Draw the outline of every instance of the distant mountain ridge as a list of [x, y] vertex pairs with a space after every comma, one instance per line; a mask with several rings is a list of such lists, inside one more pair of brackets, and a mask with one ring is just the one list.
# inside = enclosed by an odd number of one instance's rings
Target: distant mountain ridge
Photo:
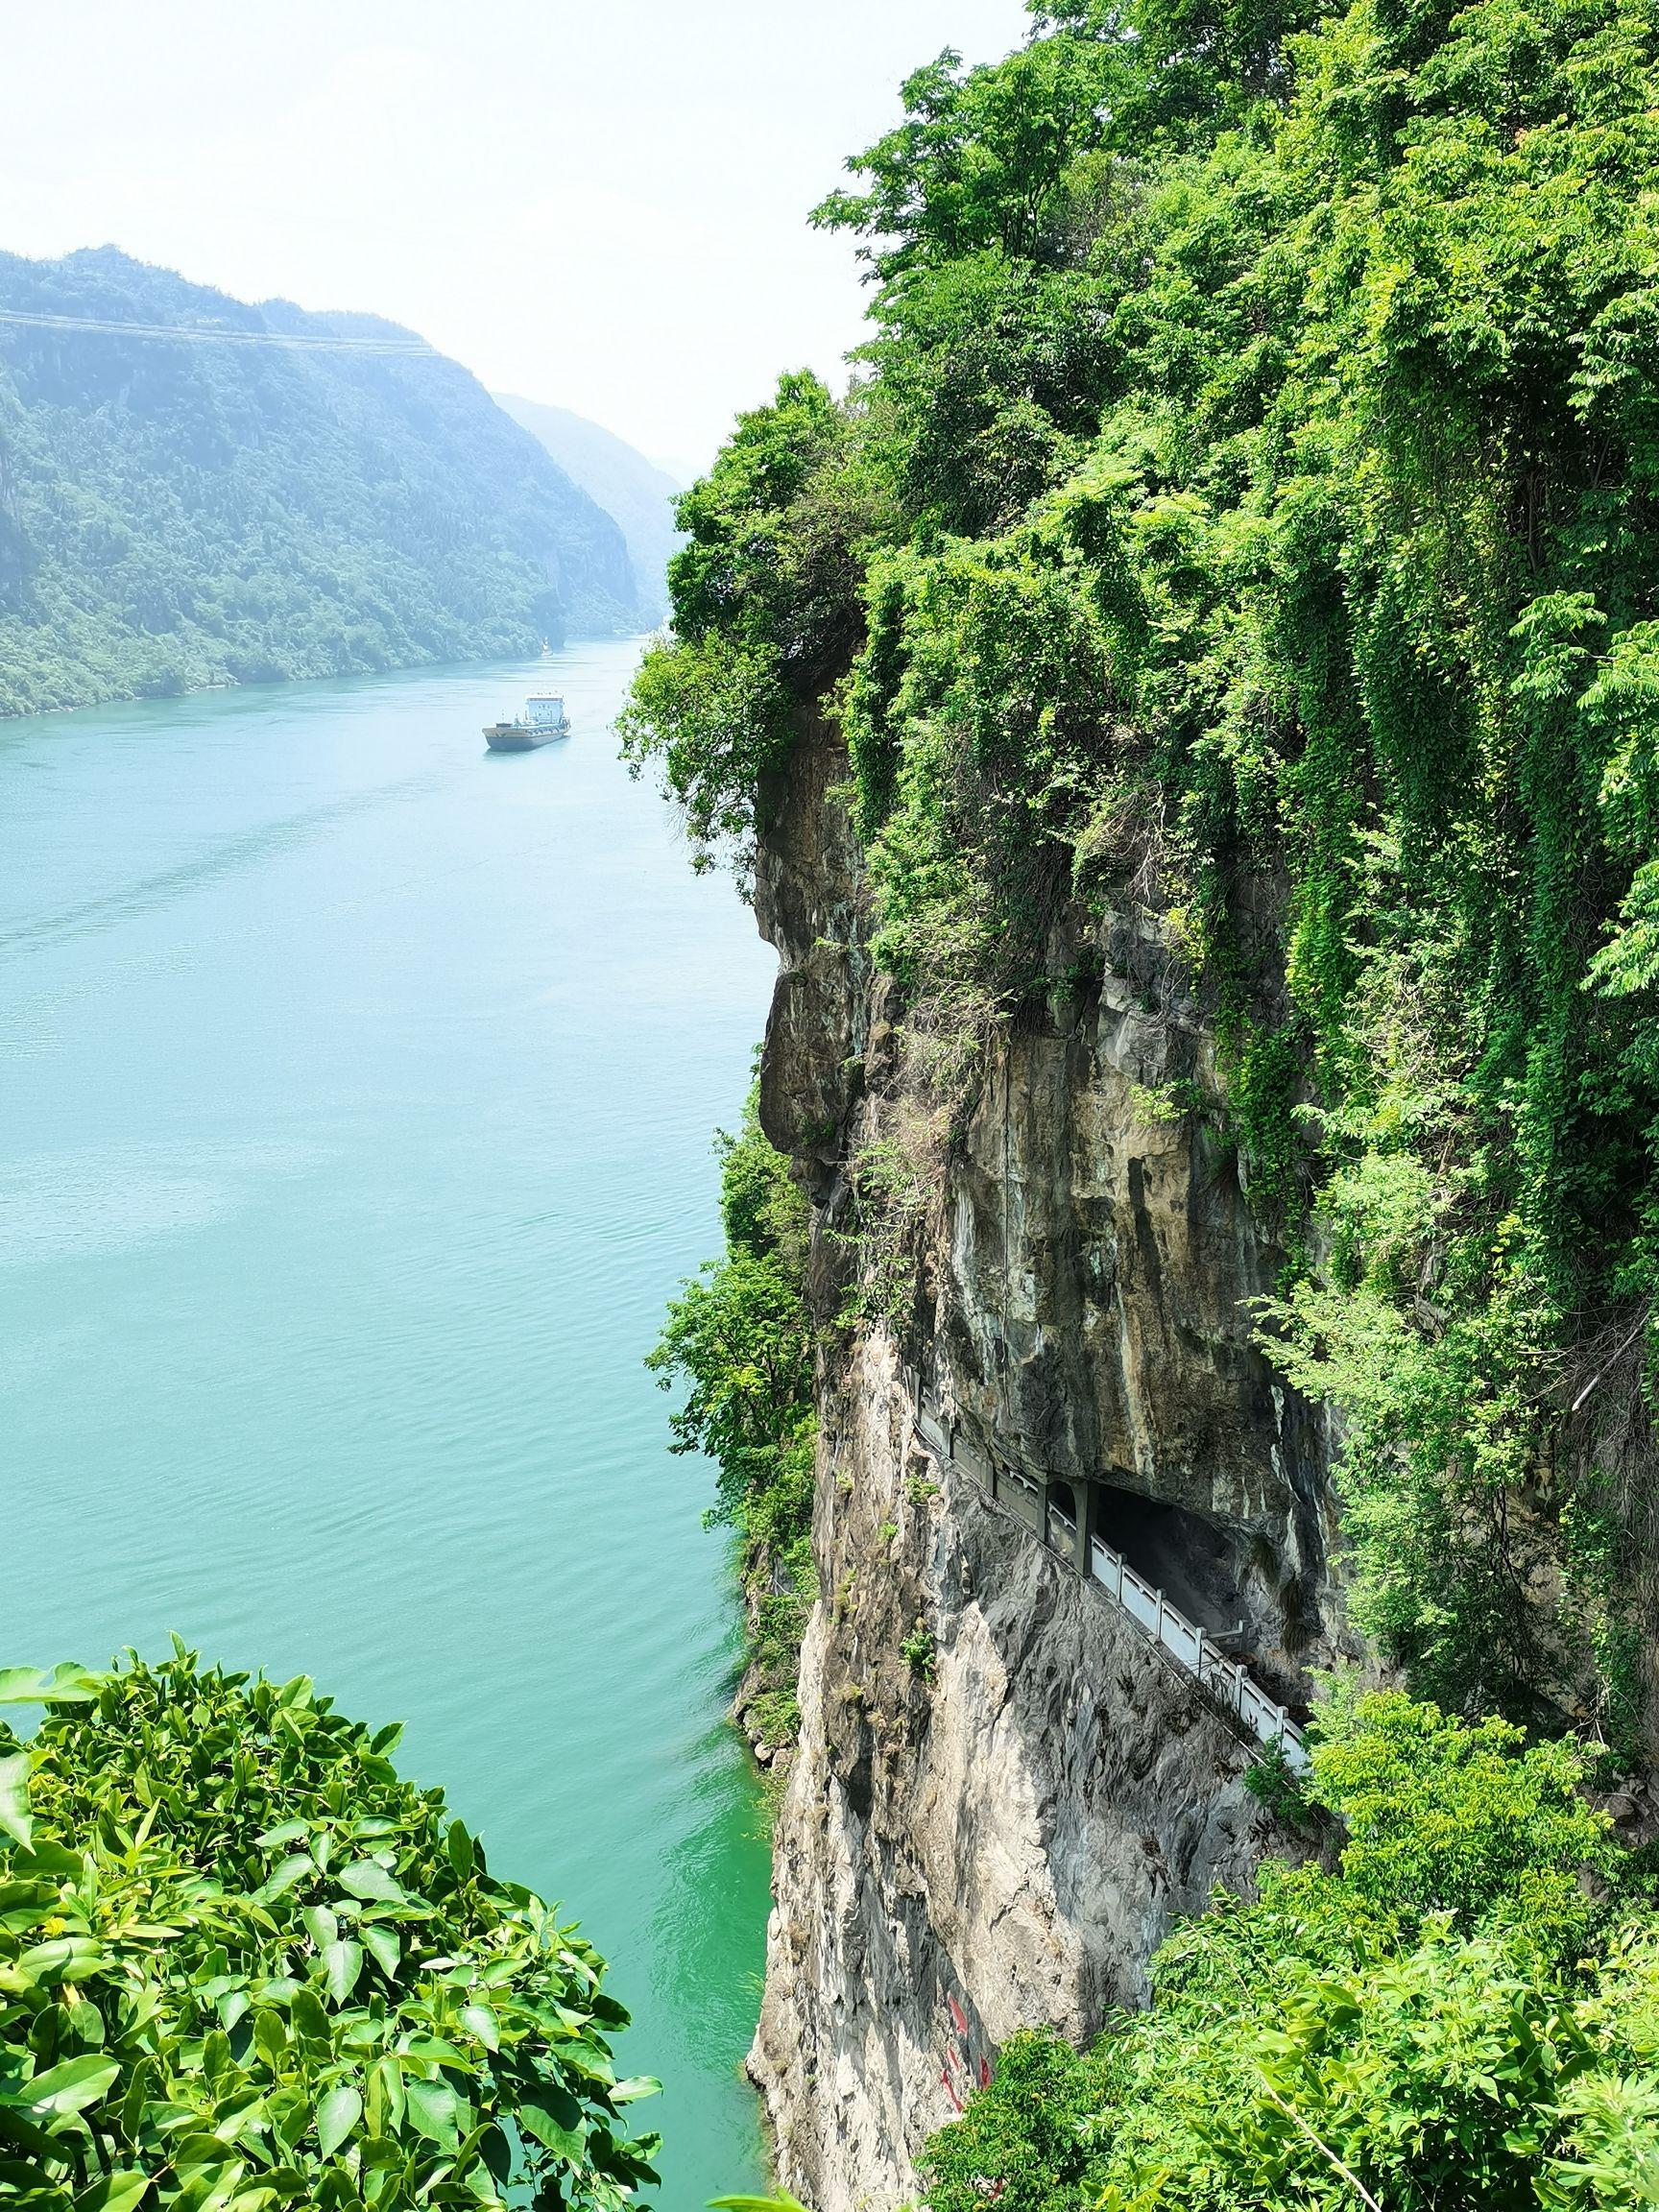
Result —
[[[283, 301], [250, 305], [105, 247], [40, 263], [0, 253], [0, 714], [216, 685], [531, 652], [543, 637], [633, 633], [656, 619], [660, 596], [637, 588], [622, 529], [465, 370], [377, 317], [308, 313]], [[189, 328], [180, 339], [84, 325]], [[342, 340], [406, 350], [328, 350]]]
[[496, 403], [535, 437], [563, 469], [618, 522], [626, 539], [641, 598], [657, 621], [667, 615], [666, 565], [681, 540], [672, 516], [674, 503], [684, 487], [665, 469], [609, 430], [566, 409], [497, 392]]

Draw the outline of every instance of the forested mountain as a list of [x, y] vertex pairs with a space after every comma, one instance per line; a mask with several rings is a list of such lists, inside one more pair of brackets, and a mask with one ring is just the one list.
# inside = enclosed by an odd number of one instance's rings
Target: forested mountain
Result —
[[375, 317], [306, 313], [284, 301], [249, 305], [105, 248], [43, 264], [0, 254], [0, 712], [21, 712], [108, 698], [533, 650], [543, 636], [626, 632], [644, 623], [621, 530], [462, 368]]
[[666, 565], [681, 540], [675, 524], [674, 507], [683, 487], [648, 458], [610, 431], [568, 410], [496, 393], [497, 404], [537, 438], [562, 469], [620, 525], [627, 542], [642, 603], [657, 619], [667, 613]]

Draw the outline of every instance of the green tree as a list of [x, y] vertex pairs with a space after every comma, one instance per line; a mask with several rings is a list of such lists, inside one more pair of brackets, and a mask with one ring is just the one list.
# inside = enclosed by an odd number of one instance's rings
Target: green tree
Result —
[[742, 415], [709, 474], [681, 498], [676, 516], [687, 541], [669, 565], [675, 637], [648, 650], [619, 727], [623, 755], [637, 774], [648, 760], [659, 760], [666, 788], [685, 809], [698, 867], [733, 854], [743, 866], [763, 801], [765, 779], [788, 757], [799, 705], [814, 697], [850, 648], [856, 622], [851, 540], [862, 525], [856, 493], [833, 468], [843, 443], [844, 420], [819, 378], [805, 372], [781, 376], [774, 402]]

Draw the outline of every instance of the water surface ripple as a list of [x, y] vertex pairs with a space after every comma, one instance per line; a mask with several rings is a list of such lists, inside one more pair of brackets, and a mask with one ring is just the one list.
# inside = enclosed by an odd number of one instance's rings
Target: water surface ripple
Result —
[[[753, 2022], [765, 1905], [766, 1853], [751, 1780], [719, 1715], [733, 1654], [722, 1540], [700, 1527], [706, 1477], [665, 1451], [664, 1401], [641, 1366], [667, 1293], [717, 1242], [709, 1129], [737, 1115], [771, 965], [729, 886], [695, 879], [656, 799], [626, 778], [607, 731], [637, 647], [578, 645], [552, 669], [444, 671], [272, 688], [0, 724], [0, 1427], [5, 1461], [3, 1661], [99, 1660], [126, 1643], [154, 1650], [174, 1628], [216, 1658], [315, 1678], [363, 1718], [406, 1719], [405, 1762], [482, 1828], [494, 1863], [565, 1901], [613, 1962], [613, 1986], [637, 2015], [624, 2058], [663, 2077], [664, 2205], [677, 2212], [757, 2178], [755, 2116], [736, 2069]], [[480, 726], [541, 687], [566, 692], [576, 735], [527, 757], [487, 757]]]

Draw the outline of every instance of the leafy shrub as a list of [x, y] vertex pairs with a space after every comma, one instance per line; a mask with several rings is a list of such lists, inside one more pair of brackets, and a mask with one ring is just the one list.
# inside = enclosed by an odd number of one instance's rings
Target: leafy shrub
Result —
[[1576, 1756], [1493, 1721], [1473, 1728], [1392, 1694], [1336, 1698], [1314, 1743], [1310, 1796], [1351, 1824], [1338, 1867], [1264, 1865], [1256, 1902], [1217, 1895], [1209, 1913], [1177, 1925], [1156, 1956], [1152, 2009], [1116, 2017], [1083, 2056], [1051, 2037], [1017, 2037], [987, 2088], [927, 2148], [933, 2212], [966, 2212], [989, 2200], [1043, 2212], [1280, 2212], [1283, 2207], [1388, 2206], [1390, 2212], [1535, 2212], [1540, 2205], [1608, 2211], [1659, 2201], [1659, 2107], [1651, 2074], [1659, 2047], [1659, 1920], [1580, 1888], [1580, 1878], [1609, 1871], [1604, 1823], [1580, 1801]]
[[805, 1292], [808, 1214], [805, 1199], [758, 1126], [756, 1093], [751, 1092], [739, 1134], [719, 1136], [725, 1255], [685, 1285], [670, 1306], [661, 1339], [646, 1360], [666, 1389], [683, 1383], [686, 1395], [669, 1419], [676, 1453], [707, 1453], [716, 1463], [716, 1503], [709, 1516], [737, 1531], [747, 1603], [750, 1690], [766, 1702], [752, 1715], [774, 1745], [793, 1742], [800, 1722], [795, 1692], [800, 1643], [816, 1585], [809, 1536], [817, 1428], [813, 1395], [814, 1333]]
[[0, 2200], [43, 2211], [126, 2212], [143, 2202], [178, 2212], [278, 2212], [283, 2206], [408, 2212], [418, 2205], [619, 2207], [647, 2180], [655, 2139], [629, 2137], [619, 2108], [656, 2084], [615, 2079], [607, 2039], [628, 2017], [601, 1989], [603, 1960], [531, 1890], [490, 1874], [482, 1848], [433, 1791], [400, 1781], [389, 1760], [397, 1727], [371, 1736], [300, 1678], [284, 1685], [206, 1669], [181, 1647], [163, 1665], [129, 1660], [111, 1674], [0, 1675], [0, 1694], [13, 1702], [47, 1700], [46, 1720], [27, 1745], [0, 1731]]
[[1079, 2188], [1094, 2161], [1088, 2132], [1097, 2105], [1096, 2067], [1061, 2038], [1047, 2032], [1022, 2032], [1010, 2038], [998, 2055], [992, 2083], [972, 2096], [962, 2118], [936, 2133], [928, 2143], [924, 2172], [929, 2212], [982, 2212], [990, 2200], [1003, 2212], [1067, 2212], [1085, 2201]]
[[1462, 1931], [1488, 1924], [1495, 1913], [1545, 1942], [1557, 1936], [1556, 1954], [1569, 1957], [1592, 1909], [1581, 1877], [1607, 1878], [1615, 1862], [1604, 1816], [1594, 1814], [1578, 1795], [1587, 1772], [1582, 1755], [1569, 1741], [1528, 1741], [1522, 1730], [1495, 1717], [1467, 1724], [1394, 1691], [1360, 1696], [1338, 1692], [1324, 1708], [1312, 1757], [1312, 1792], [1344, 1825], [1343, 1877], [1353, 1890], [1400, 1916], [1447, 1913]]

